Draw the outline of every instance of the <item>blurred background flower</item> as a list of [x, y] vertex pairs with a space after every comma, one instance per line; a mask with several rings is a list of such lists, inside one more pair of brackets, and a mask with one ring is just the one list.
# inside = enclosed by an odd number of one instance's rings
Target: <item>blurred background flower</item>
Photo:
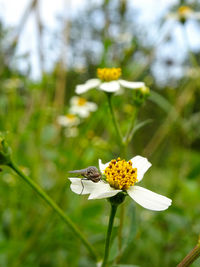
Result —
[[81, 84], [77, 85], [75, 91], [77, 94], [81, 94], [86, 92], [92, 89], [96, 88], [102, 91], [110, 93], [115, 93], [119, 92], [121, 88], [138, 89], [145, 86], [146, 85], [142, 82], [133, 82], [119, 79], [121, 75], [121, 69], [119, 68], [99, 68], [98, 67], [97, 72], [98, 79], [93, 78], [85, 82], [85, 84]]
[[96, 111], [97, 109], [97, 104], [92, 102], [88, 102], [85, 98], [76, 96], [75, 96], [70, 99], [70, 105], [71, 105], [69, 110], [72, 114], [76, 114], [81, 117], [83, 118], [87, 118], [90, 114], [92, 112]]
[[62, 115], [58, 116], [57, 121], [61, 126], [66, 127], [76, 126], [80, 123], [80, 119], [74, 114], [65, 114], [67, 115]]
[[176, 13], [170, 13], [168, 14], [168, 18], [173, 18], [179, 20], [181, 21], [179, 22], [186, 23], [184, 22], [188, 19], [194, 19], [199, 20], [200, 18], [200, 12], [197, 12], [193, 10], [193, 9], [188, 6], [180, 6], [177, 11]]

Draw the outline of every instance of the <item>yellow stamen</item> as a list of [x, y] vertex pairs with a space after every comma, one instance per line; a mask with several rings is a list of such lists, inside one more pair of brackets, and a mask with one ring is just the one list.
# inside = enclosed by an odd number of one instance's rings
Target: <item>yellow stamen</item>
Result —
[[117, 158], [117, 160], [115, 159], [110, 162], [108, 166], [105, 170], [104, 173], [106, 177], [106, 181], [113, 187], [116, 189], [120, 189], [125, 190], [129, 189], [129, 187], [134, 185], [137, 180], [137, 168], [133, 168], [132, 166], [132, 162], [130, 161], [126, 162], [125, 160], [121, 160], [120, 158]]
[[74, 121], [76, 119], [76, 115], [72, 114], [67, 114], [65, 115], [69, 120]]
[[78, 106], [84, 106], [86, 104], [87, 100], [85, 98], [79, 97], [78, 100], [78, 104], [77, 102]]
[[97, 74], [98, 78], [102, 80], [103, 81], [110, 82], [108, 81], [118, 80], [121, 75], [121, 68], [98, 68], [97, 70]]
[[182, 6], [178, 9], [178, 13], [180, 16], [184, 16], [192, 12], [192, 9], [190, 7], [186, 6]]

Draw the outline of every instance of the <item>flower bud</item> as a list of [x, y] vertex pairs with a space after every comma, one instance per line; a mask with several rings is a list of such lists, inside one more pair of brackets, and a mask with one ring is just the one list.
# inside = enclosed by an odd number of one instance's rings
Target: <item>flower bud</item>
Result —
[[134, 104], [137, 106], [141, 106], [143, 104], [150, 94], [150, 90], [149, 87], [144, 86], [140, 88], [136, 90], [135, 89], [134, 100]]
[[3, 136], [0, 135], [0, 165], [9, 165], [11, 162], [11, 150], [7, 143], [6, 142]]

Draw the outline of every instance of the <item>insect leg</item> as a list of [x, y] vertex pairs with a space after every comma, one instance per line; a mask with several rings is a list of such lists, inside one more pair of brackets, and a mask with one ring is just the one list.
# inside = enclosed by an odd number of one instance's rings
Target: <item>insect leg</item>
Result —
[[84, 188], [83, 180], [89, 180], [86, 178], [82, 178], [81, 181], [82, 189], [79, 195], [82, 195]]

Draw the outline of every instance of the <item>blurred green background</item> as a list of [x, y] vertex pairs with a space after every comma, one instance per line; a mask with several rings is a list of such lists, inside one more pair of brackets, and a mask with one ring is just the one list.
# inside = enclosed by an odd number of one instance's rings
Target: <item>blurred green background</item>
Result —
[[[68, 112], [70, 99], [74, 94], [75, 86], [95, 76], [97, 67], [122, 67], [122, 78], [132, 81], [144, 81], [151, 90], [151, 95], [141, 108], [138, 115], [138, 123], [147, 119], [152, 119], [151, 123], [145, 126], [136, 133], [128, 148], [127, 160], [138, 154], [147, 157], [152, 164], [141, 185], [153, 191], [167, 196], [173, 200], [172, 206], [164, 212], [153, 212], [146, 210], [127, 198], [125, 202], [125, 219], [123, 231], [123, 244], [126, 248], [120, 260], [121, 264], [140, 266], [176, 266], [182, 259], [196, 244], [200, 230], [200, 103], [200, 59], [199, 30], [192, 31], [200, 26], [199, 22], [192, 15], [200, 9], [199, 1], [171, 1], [164, 13], [160, 12], [155, 22], [151, 24], [144, 18], [142, 23], [138, 18], [138, 11], [130, 0], [122, 0], [86, 1], [86, 5], [78, 15], [58, 18], [58, 28], [51, 32], [51, 28], [46, 29], [43, 24], [40, 9], [41, 1], [28, 1], [24, 8], [24, 13], [15, 27], [8, 27], [4, 22], [2, 9], [0, 14], [0, 131], [4, 132], [13, 150], [13, 157], [22, 169], [46, 191], [79, 226], [102, 256], [109, 213], [109, 203], [105, 200], [88, 201], [86, 196], [75, 195], [70, 189], [67, 171], [97, 164], [100, 157], [104, 163], [121, 154], [112, 123], [104, 93], [96, 90], [89, 91], [83, 96], [98, 105], [98, 109], [87, 118], [81, 120], [81, 124], [77, 126], [77, 136], [66, 136], [66, 129], [58, 124], [57, 117]], [[7, 168], [3, 167], [0, 177], [0, 266], [27, 267], [95, 266], [87, 252], [80, 242], [60, 219], [24, 182]], [[30, 53], [20, 54], [18, 48], [29, 16], [34, 16], [37, 28], [37, 66], [33, 67]], [[127, 129], [134, 111], [132, 97], [133, 91], [126, 89], [123, 94], [114, 96], [114, 105], [123, 133]], [[180, 6], [188, 4], [193, 10], [190, 18], [183, 19], [177, 11]], [[116, 217], [110, 259], [114, 259], [117, 243], [116, 236], [120, 221]], [[46, 31], [48, 31], [51, 48], [45, 46]], [[51, 68], [46, 67], [54, 52], [56, 60], [50, 62]], [[154, 16], [155, 7], [149, 10], [151, 16]], [[147, 13], [148, 9], [144, 2], [143, 10]], [[192, 266], [200, 266], [199, 259]], [[175, 14], [175, 18], [170, 19], [170, 13]], [[39, 73], [38, 78], [33, 77], [35, 72]], [[196, 39], [196, 47], [191, 46]], [[55, 45], [58, 53], [54, 51]], [[70, 8], [66, 11], [70, 14]]]

